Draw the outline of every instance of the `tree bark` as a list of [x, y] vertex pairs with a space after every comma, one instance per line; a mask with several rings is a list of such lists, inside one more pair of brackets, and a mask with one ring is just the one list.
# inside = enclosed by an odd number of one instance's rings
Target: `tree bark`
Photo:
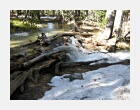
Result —
[[105, 39], [110, 39], [112, 36], [113, 29], [114, 23], [116, 12], [116, 10], [108, 10], [106, 15], [107, 19], [106, 17], [107, 21], [106, 28], [103, 34]]
[[56, 50], [48, 53], [45, 53], [39, 56], [28, 61], [22, 64], [23, 69], [24, 68], [27, 68], [36, 62], [38, 62], [47, 58], [56, 53], [61, 52], [62, 51]]
[[16, 78], [11, 81], [10, 86], [10, 97], [16, 89], [25, 82], [26, 79], [30, 77], [32, 80], [33, 81], [36, 83], [38, 79], [39, 75], [39, 72], [41, 69], [49, 67], [56, 59], [51, 60], [47, 61], [47, 63], [38, 67], [39, 68], [32, 68], [28, 71], [24, 72], [23, 73], [18, 75]]
[[63, 68], [72, 67], [84, 65], [90, 65], [88, 64], [98, 62], [103, 60], [104, 60], [104, 61], [108, 59], [101, 59], [99, 60], [90, 61], [84, 62], [60, 62], [56, 64], [55, 69], [55, 71], [56, 75], [59, 71], [60, 67]]
[[122, 18], [123, 12], [123, 10], [117, 10], [116, 13], [116, 15], [114, 23], [114, 29], [112, 30], [116, 33], [114, 33], [116, 37], [117, 37], [121, 36], [121, 32], [122, 24], [122, 20], [123, 16]]
[[[53, 40], [59, 38], [57, 37], [70, 36], [78, 35], [85, 36], [92, 36], [94, 34], [90, 33], [86, 33], [74, 32], [64, 32], [62, 33], [58, 33], [54, 35], [48, 36], [47, 37], [45, 41], [44, 39], [44, 43], [43, 41], [42, 45], [45, 44], [50, 44], [47, 42], [51, 42]], [[40, 41], [38, 40], [37, 38], [36, 42]], [[40, 43], [39, 42], [39, 44], [40, 44]]]
[[[106, 60], [108, 59], [103, 59], [99, 60], [84, 62], [68, 62], [70, 63], [66, 62], [61, 62], [57, 64], [56, 63], [55, 70], [55, 74], [59, 75], [66, 74], [71, 74], [81, 71], [77, 69], [81, 69], [83, 74], [84, 70], [86, 73], [87, 69], [88, 71], [93, 70], [94, 70], [105, 67], [113, 65], [121, 64], [126, 65], [130, 65], [130, 59], [123, 60], [118, 62], [112, 63], [108, 63], [104, 62], [102, 63], [98, 63], [98, 61]], [[83, 71], [81, 68], [82, 65]], [[72, 72], [71, 70], [72, 67]]]

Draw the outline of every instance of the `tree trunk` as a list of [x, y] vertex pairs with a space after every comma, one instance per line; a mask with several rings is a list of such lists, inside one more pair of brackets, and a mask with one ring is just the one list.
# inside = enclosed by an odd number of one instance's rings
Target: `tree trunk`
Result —
[[86, 12], [86, 16], [90, 15], [89, 14], [89, 11], [88, 10], [84, 11]]
[[38, 10], [37, 13], [37, 17], [40, 22], [40, 10]]
[[42, 10], [41, 13], [42, 16], [45, 16], [44, 10]]
[[115, 19], [114, 23], [114, 27], [115, 27], [113, 30], [114, 33], [116, 37], [118, 37], [122, 34], [121, 33], [122, 28], [121, 30], [122, 26], [122, 20], [123, 10], [117, 10]]
[[24, 20], [23, 18], [23, 24], [26, 20], [27, 22], [27, 17], [29, 14], [29, 10], [27, 10], [26, 13]]
[[55, 73], [57, 74], [58, 73], [60, 68], [74, 67], [76, 66], [89, 65], [91, 63], [93, 63], [98, 62], [104, 60], [108, 60], [106, 59], [102, 59], [98, 60], [91, 61], [83, 62], [60, 62], [55, 65]]
[[[72, 32], [62, 32], [64, 33], [59, 33], [54, 35], [48, 36], [47, 37], [45, 41], [44, 39], [44, 43], [43, 41], [42, 45], [47, 44], [47, 45], [50, 44], [51, 41], [58, 38], [58, 37], [69, 36], [77, 35], [86, 36], [92, 36], [94, 34], [90, 33], [86, 33]], [[37, 38], [36, 42], [39, 44], [41, 43], [37, 41], [39, 41]], [[48, 42], [49, 42], [49, 43], [48, 44]]]
[[112, 36], [113, 29], [114, 23], [116, 12], [116, 10], [107, 10], [106, 18], [107, 20], [106, 28], [103, 34], [105, 39], [110, 39]]
[[17, 16], [21, 15], [21, 10], [17, 10]]
[[54, 9], [52, 15], [54, 18], [55, 14], [55, 10]]
[[26, 20], [29, 13], [29, 9], [28, 11], [27, 9], [26, 14], [24, 19]]

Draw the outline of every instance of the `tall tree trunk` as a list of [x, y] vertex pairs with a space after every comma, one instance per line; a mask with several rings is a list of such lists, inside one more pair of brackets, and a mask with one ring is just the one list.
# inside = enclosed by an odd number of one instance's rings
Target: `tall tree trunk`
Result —
[[129, 13], [127, 14], [124, 12], [128, 10], [117, 10], [115, 19], [114, 26], [115, 27], [113, 31], [114, 31], [117, 38], [118, 38], [122, 37], [121, 38], [125, 37], [130, 34], [130, 28], [129, 30], [130, 27], [129, 22], [130, 20], [128, 16], [129, 14]]
[[79, 21], [80, 14], [80, 10], [75, 10], [75, 21]]
[[14, 14], [14, 10], [11, 10], [11, 16], [15, 15]]
[[17, 19], [20, 14], [21, 16], [21, 10], [17, 10], [17, 17], [16, 15]]
[[105, 39], [110, 39], [112, 35], [114, 23], [116, 12], [116, 10], [107, 10], [106, 17], [107, 21], [106, 28], [103, 34]]
[[116, 35], [116, 37], [120, 37], [121, 35], [122, 30], [121, 32], [122, 28], [123, 18], [123, 10], [117, 10], [115, 19], [114, 23], [114, 27], [116, 27], [112, 30], [117, 33], [115, 33]]
[[40, 10], [37, 10], [37, 17], [40, 22]]
[[55, 14], [55, 10], [54, 9], [52, 15], [54, 18]]
[[27, 9], [26, 14], [24, 19], [26, 20], [29, 13], [29, 9], [28, 11]]
[[80, 10], [77, 10], [77, 16], [80, 16]]
[[17, 10], [17, 16], [21, 15], [21, 10]]
[[44, 10], [42, 10], [41, 13], [42, 16], [45, 16]]
[[89, 11], [87, 10], [85, 12], [87, 17], [89, 15]]

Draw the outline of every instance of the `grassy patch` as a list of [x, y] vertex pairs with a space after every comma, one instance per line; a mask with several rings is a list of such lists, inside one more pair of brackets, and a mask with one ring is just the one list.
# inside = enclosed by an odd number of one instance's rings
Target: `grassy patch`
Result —
[[37, 29], [38, 29], [38, 28], [35, 23], [24, 22], [24, 24], [22, 20], [10, 20], [10, 33], [22, 31], [33, 31]]

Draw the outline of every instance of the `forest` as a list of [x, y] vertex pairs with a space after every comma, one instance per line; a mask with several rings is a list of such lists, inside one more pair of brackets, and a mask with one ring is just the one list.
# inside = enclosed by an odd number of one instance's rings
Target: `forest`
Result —
[[130, 10], [10, 10], [10, 100], [129, 100], [130, 98]]

